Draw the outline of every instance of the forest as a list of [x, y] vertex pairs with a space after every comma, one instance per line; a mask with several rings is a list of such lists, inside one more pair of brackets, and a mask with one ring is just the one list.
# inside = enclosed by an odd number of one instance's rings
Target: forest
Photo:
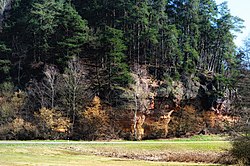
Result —
[[216, 4], [214, 0], [66, 0], [2, 0], [0, 5], [0, 139], [74, 139], [78, 140], [117, 139], [121, 138], [134, 140], [188, 136], [203, 133], [219, 133], [228, 132], [228, 126], [234, 124], [240, 117], [233, 115], [233, 102], [237, 95], [237, 83], [242, 75], [240, 71], [250, 69], [244, 66], [245, 52], [237, 48], [234, 43], [235, 33], [240, 32], [243, 27], [243, 20], [231, 14], [226, 2], [221, 4]]

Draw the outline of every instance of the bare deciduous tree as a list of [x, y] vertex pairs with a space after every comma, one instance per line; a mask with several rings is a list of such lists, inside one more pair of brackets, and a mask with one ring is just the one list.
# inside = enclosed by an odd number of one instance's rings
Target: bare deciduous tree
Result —
[[54, 109], [55, 107], [56, 95], [58, 90], [57, 85], [57, 79], [59, 75], [59, 73], [55, 66], [51, 66], [47, 65], [44, 70], [45, 77], [44, 78], [41, 82], [37, 82], [36, 80], [32, 80], [32, 86], [29, 90], [31, 95], [34, 96], [39, 103], [41, 107], [42, 109], [42, 107]]
[[68, 62], [68, 67], [63, 75], [63, 81], [64, 91], [68, 107], [67, 115], [69, 116], [70, 114], [72, 117], [72, 131], [75, 122], [77, 110], [77, 108], [82, 99], [84, 95], [84, 91], [86, 88], [86, 82], [85, 77], [86, 73], [78, 58], [74, 57], [73, 59]]
[[44, 73], [46, 77], [45, 82], [43, 82], [43, 86], [45, 87], [48, 92], [47, 94], [50, 99], [51, 107], [53, 110], [55, 106], [56, 87], [56, 81], [58, 74], [57, 69], [53, 66], [46, 66], [45, 69]]

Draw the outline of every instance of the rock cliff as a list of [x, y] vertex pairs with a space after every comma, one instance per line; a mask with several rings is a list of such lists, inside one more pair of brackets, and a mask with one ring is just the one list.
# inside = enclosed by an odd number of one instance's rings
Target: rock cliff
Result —
[[[131, 132], [131, 137], [137, 137], [138, 139], [145, 138], [165, 138], [171, 136], [186, 136], [194, 134], [211, 132], [214, 133], [223, 132], [227, 126], [221, 121], [226, 121], [220, 116], [229, 109], [225, 106], [227, 101], [229, 101], [222, 97], [227, 95], [225, 94], [220, 94], [218, 87], [218, 81], [214, 73], [205, 71], [196, 75], [187, 76], [183, 76], [178, 80], [173, 80], [169, 81], [155, 79], [153, 75], [150, 74], [148, 69], [146, 66], [142, 66], [139, 71], [133, 73], [133, 77], [135, 81], [130, 87], [129, 89], [119, 89], [119, 93], [120, 98], [119, 101], [125, 101], [118, 106], [122, 110], [126, 109], [127, 110], [125, 119], [129, 119], [128, 124], [125, 130]], [[124, 120], [118, 118], [116, 123], [124, 122]], [[127, 108], [122, 107], [123, 103]], [[124, 128], [122, 124], [120, 128]]]

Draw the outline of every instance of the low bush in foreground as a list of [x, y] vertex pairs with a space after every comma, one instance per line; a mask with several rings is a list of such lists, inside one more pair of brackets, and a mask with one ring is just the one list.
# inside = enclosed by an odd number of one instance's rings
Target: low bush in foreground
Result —
[[247, 136], [241, 136], [236, 138], [232, 143], [232, 148], [231, 152], [233, 156], [237, 159], [239, 165], [244, 165], [249, 166], [250, 164], [250, 137], [249, 135]]

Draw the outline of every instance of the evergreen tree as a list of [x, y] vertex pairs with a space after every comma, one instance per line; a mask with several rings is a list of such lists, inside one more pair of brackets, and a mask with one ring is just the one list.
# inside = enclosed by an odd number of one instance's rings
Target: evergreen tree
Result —
[[233, 41], [235, 36], [234, 37], [233, 32], [237, 32], [242, 26], [243, 21], [237, 17], [234, 17], [231, 15], [227, 5], [227, 3], [222, 3], [218, 8], [218, 13], [219, 17], [216, 21], [216, 29], [215, 27], [216, 38], [214, 41], [215, 49], [214, 47], [213, 57], [213, 61], [209, 64], [212, 64], [210, 68], [214, 71], [218, 73], [223, 74], [223, 72], [230, 64], [230, 62], [234, 61], [236, 53], [236, 47]]
[[174, 75], [178, 73], [176, 69], [180, 67], [179, 65], [181, 62], [182, 56], [181, 58], [180, 49], [178, 43], [178, 35], [179, 35], [175, 25], [171, 23], [171, 18], [168, 17], [168, 13], [166, 11], [166, 5], [167, 5], [166, 1], [162, 0], [155, 0], [150, 3], [151, 9], [150, 23], [148, 36], [149, 42], [148, 46], [147, 46], [149, 50], [147, 52], [153, 53], [155, 55], [150, 57], [155, 57], [153, 62], [151, 58], [151, 63], [152, 63], [156, 66], [155, 72], [156, 76], [157, 74], [157, 70], [161, 68], [163, 68], [163, 71], [167, 71], [167, 74], [174, 74]]
[[[79, 116], [79, 111], [82, 107], [83, 91], [87, 90], [100, 96], [103, 101], [107, 101], [113, 106], [115, 96], [118, 104], [121, 96], [130, 91], [136, 92], [127, 86], [131, 81], [130, 70], [138, 74], [138, 85], [140, 75], [148, 72], [161, 82], [155, 81], [157, 85], [165, 85], [164, 77], [170, 80], [189, 77], [204, 71], [208, 71], [216, 77], [216, 90], [222, 92], [227, 88], [234, 85], [237, 74], [238, 76], [243, 53], [236, 52], [236, 47], [233, 42], [234, 38], [234, 33], [242, 28], [242, 20], [231, 15], [226, 3], [216, 5], [215, 0], [84, 0], [18, 0], [12, 1], [2, 0], [0, 4], [0, 20], [1, 24], [0, 35], [0, 88], [11, 87], [11, 81], [18, 88], [29, 89], [28, 82], [32, 85], [32, 80], [37, 80], [37, 85], [41, 84], [45, 77], [53, 77], [47, 72], [42, 72], [45, 66], [52, 66], [59, 69], [57, 74], [64, 73], [64, 78], [62, 82], [66, 83], [61, 93], [55, 93], [57, 78], [52, 81], [49, 104], [51, 108], [58, 109], [69, 116], [76, 127]], [[33, 111], [42, 105], [30, 99]], [[3, 12], [6, 2], [11, 2], [11, 9]], [[40, 91], [48, 88], [47, 84]], [[68, 61], [72, 64], [67, 67]], [[81, 62], [76, 64], [74, 60]], [[34, 93], [31, 89], [28, 93]], [[62, 105], [65, 109], [57, 106]], [[134, 95], [136, 101], [138, 96]], [[58, 104], [60, 98], [62, 103]], [[155, 85], [153, 89], [158, 89]]]
[[51, 43], [52, 36], [56, 31], [57, 26], [58, 28], [57, 19], [58, 14], [59, 16], [60, 3], [58, 3], [54, 0], [50, 1], [51, 0], [41, 0], [43, 1], [38, 1], [32, 4], [32, 9], [31, 9], [29, 25], [30, 30], [33, 35], [33, 39], [34, 47], [33, 45], [34, 56], [34, 60], [37, 61], [46, 61], [50, 56], [49, 50], [50, 51], [52, 46]]
[[215, 27], [214, 27], [217, 15], [217, 7], [216, 3], [212, 0], [202, 0], [200, 1], [199, 10], [199, 33], [200, 31], [198, 48], [199, 56], [199, 68], [201, 69], [208, 70], [209, 59], [211, 58], [214, 47], [213, 41], [214, 41], [216, 36], [215, 31]]
[[62, 58], [68, 58], [71, 56], [79, 56], [83, 48], [83, 45], [87, 42], [88, 38], [89, 29], [85, 20], [83, 20], [79, 14], [77, 12], [69, 3], [65, 3], [63, 6], [59, 15], [58, 22], [58, 28], [55, 39], [58, 44], [57, 47], [58, 55]]
[[3, 89], [4, 91], [5, 85], [6, 85], [11, 82], [10, 74], [11, 64], [10, 60], [9, 60], [7, 55], [6, 57], [6, 52], [8, 52], [11, 50], [7, 48], [6, 49], [6, 45], [1, 43], [0, 44], [0, 88], [1, 86], [0, 90], [0, 94]]
[[140, 57], [145, 57], [146, 52], [144, 48], [142, 48], [147, 46], [145, 42], [147, 38], [147, 32], [149, 29], [149, 14], [150, 16], [149, 9], [149, 5], [147, 0], [141, 0], [143, 1], [137, 0], [139, 1], [131, 1], [131, 7], [128, 12], [129, 17], [128, 17], [127, 21], [128, 27], [129, 28], [126, 34], [125, 35], [128, 39], [129, 43], [128, 44], [129, 57], [132, 62], [137, 64], [141, 64], [142, 62], [142, 58]]
[[122, 38], [123, 34], [121, 30], [118, 30], [114, 28], [108, 27], [106, 27], [106, 31], [105, 31], [101, 40], [106, 51], [105, 52], [107, 59], [107, 69], [109, 73], [109, 86], [125, 86], [129, 84], [131, 80], [129, 73], [128, 66], [126, 63], [125, 58], [126, 57], [124, 53], [126, 49], [126, 47]]
[[0, 39], [1, 40], [5, 43], [6, 47], [10, 49], [12, 51], [5, 52], [5, 57], [9, 57], [7, 59], [11, 64], [10, 75], [15, 84], [19, 86], [23, 85], [23, 80], [28, 77], [27, 76], [27, 72], [25, 71], [28, 65], [27, 66], [27, 61], [31, 61], [28, 57], [28, 53], [27, 53], [30, 47], [31, 47], [30, 42], [31, 37], [28, 31], [26, 30], [27, 26], [28, 19], [27, 18], [29, 11], [31, 7], [31, 1], [16, 0], [16, 1], [11, 2], [11, 9], [5, 13], [4, 14], [6, 18], [4, 19], [3, 24], [2, 31]]
[[182, 66], [183, 72], [194, 72], [195, 69], [197, 65], [198, 57], [199, 56], [197, 50], [198, 38], [199, 34], [198, 27], [199, 15], [198, 17], [199, 1], [197, 0], [183, 0], [179, 1], [175, 0], [171, 0], [169, 4], [168, 10], [169, 16], [173, 17], [172, 21], [176, 26], [180, 33], [178, 40], [182, 54], [183, 54], [183, 59]]

